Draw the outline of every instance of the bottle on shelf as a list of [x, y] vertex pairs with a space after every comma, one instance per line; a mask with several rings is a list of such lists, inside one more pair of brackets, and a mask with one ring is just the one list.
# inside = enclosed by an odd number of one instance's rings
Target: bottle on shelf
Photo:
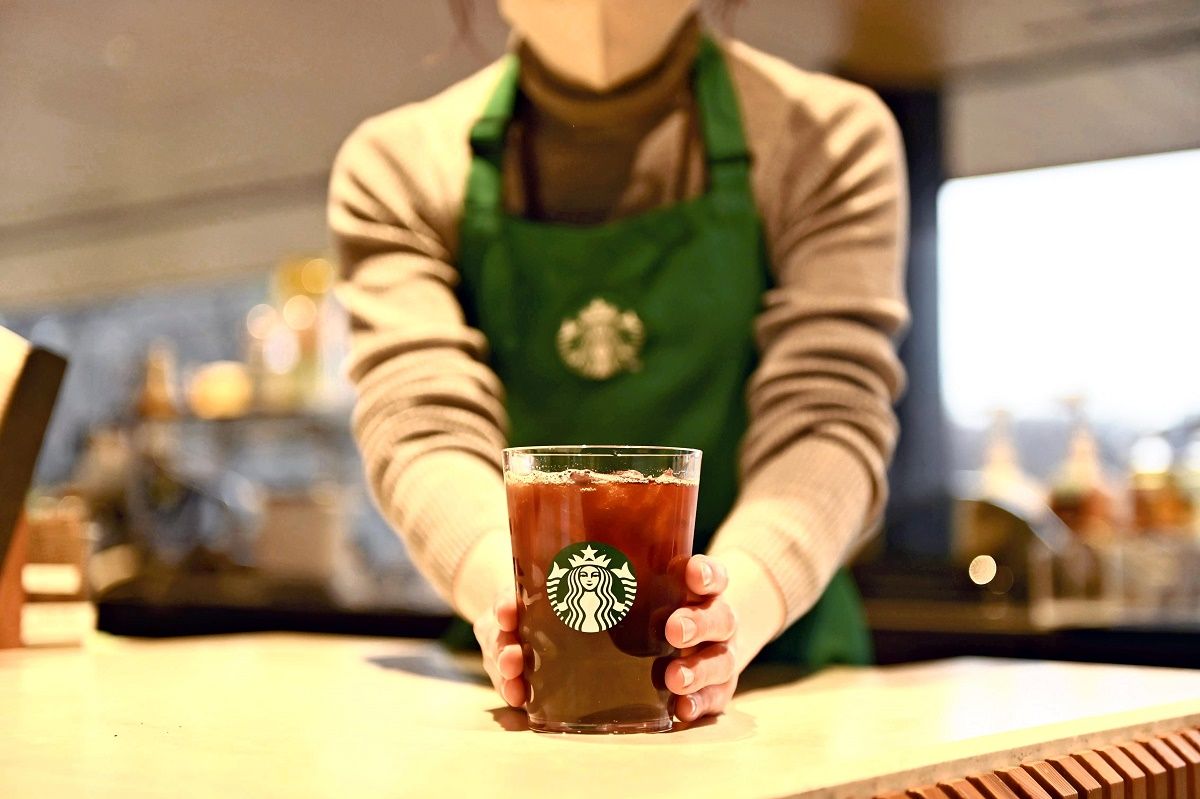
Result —
[[1051, 486], [1049, 503], [1053, 512], [1077, 535], [1088, 540], [1098, 541], [1112, 538], [1116, 531], [1116, 509], [1114, 497], [1106, 482], [1097, 440], [1086, 419], [1081, 398], [1072, 398], [1066, 402], [1073, 421], [1073, 428], [1066, 457], [1060, 466]]
[[1183, 450], [1177, 467], [1178, 483], [1184, 500], [1186, 520], [1185, 525], [1193, 537], [1200, 539], [1200, 430], [1196, 430]]
[[1163, 533], [1178, 533], [1189, 527], [1191, 511], [1190, 500], [1181, 484], [1182, 474], [1177, 474], [1173, 468], [1173, 453], [1169, 441], [1162, 435], [1153, 434], [1140, 437], [1132, 447], [1130, 455], [1131, 491], [1134, 530], [1140, 534]]
[[135, 405], [137, 415], [142, 419], [160, 421], [175, 419], [179, 414], [179, 403], [176, 382], [176, 367], [174, 351], [168, 342], [160, 340], [154, 342], [147, 351], [144, 378]]
[[1012, 421], [1010, 412], [1001, 409], [994, 413], [980, 474], [980, 492], [982, 497], [1022, 511], [1029, 518], [1033, 518], [1045, 508], [1046, 488], [1022, 469], [1015, 441], [1012, 432]]

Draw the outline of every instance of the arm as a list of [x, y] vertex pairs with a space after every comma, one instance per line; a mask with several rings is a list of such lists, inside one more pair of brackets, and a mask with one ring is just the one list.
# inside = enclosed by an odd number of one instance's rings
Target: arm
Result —
[[[811, 608], [830, 579], [873, 526], [886, 500], [886, 469], [898, 432], [891, 406], [903, 386], [903, 372], [892, 341], [907, 323], [902, 266], [907, 220], [902, 145], [893, 119], [880, 100], [866, 90], [848, 86], [823, 123], [814, 125], [812, 110], [797, 113], [775, 162], [781, 164], [777, 192], [763, 222], [777, 285], [767, 294], [756, 332], [762, 360], [747, 389], [751, 419], [741, 454], [743, 483], [737, 504], [718, 533], [711, 552], [732, 564], [727, 598], [742, 623], [742, 659], [747, 662], [763, 645]], [[745, 628], [754, 607], [757, 629]], [[764, 615], [776, 622], [769, 630]]]
[[672, 614], [665, 629], [669, 642], [682, 650], [664, 674], [669, 689], [681, 697], [675, 713], [685, 722], [722, 711], [735, 691], [739, 674], [768, 642], [810, 608], [881, 511], [886, 497], [886, 466], [898, 432], [891, 406], [904, 381], [891, 341], [907, 321], [900, 266], [906, 223], [904, 179], [899, 134], [883, 104], [866, 90], [844, 86], [823, 124], [799, 113], [771, 164], [782, 164], [763, 218], [778, 286], [769, 292], [756, 331], [762, 360], [749, 385], [750, 424], [741, 450], [743, 483], [737, 503], [713, 542], [712, 557], [694, 555], [686, 569], [690, 604]]
[[413, 126], [391, 126], [383, 132], [374, 120], [361, 126], [342, 147], [332, 173], [328, 215], [342, 269], [337, 294], [349, 312], [352, 329], [352, 347], [347, 366], [358, 395], [352, 421], [373, 496], [387, 520], [402, 535], [415, 562], [437, 591], [465, 617], [473, 620], [489, 607], [497, 592], [512, 584], [504, 490], [497, 454], [504, 445], [505, 419], [500, 381], [483, 363], [486, 344], [481, 333], [467, 326], [453, 290], [459, 276], [453, 267], [444, 224], [434, 222], [440, 211], [424, 187], [429, 177], [410, 174], [394, 155], [398, 152], [428, 152]]

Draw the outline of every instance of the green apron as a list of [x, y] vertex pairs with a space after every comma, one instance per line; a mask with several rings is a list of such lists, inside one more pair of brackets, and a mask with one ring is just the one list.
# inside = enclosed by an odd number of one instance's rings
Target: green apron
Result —
[[[708, 188], [703, 196], [604, 224], [587, 226], [544, 223], [510, 215], [503, 208], [502, 167], [507, 128], [517, 101], [519, 61], [510, 54], [497, 88], [469, 136], [473, 152], [460, 231], [460, 298], [469, 322], [486, 334], [491, 346], [490, 364], [505, 385], [511, 445], [596, 443], [692, 447], [704, 451], [695, 548], [701, 552], [733, 505], [737, 489], [738, 446], [746, 428], [745, 387], [757, 360], [752, 328], [771, 278], [749, 180], [750, 166], [735, 91], [717, 45], [704, 38], [694, 68], [694, 86], [706, 152]], [[840, 571], [815, 607], [767, 650], [763, 657], [817, 668], [832, 662], [866, 663], [872, 654], [858, 596], [848, 575]]]

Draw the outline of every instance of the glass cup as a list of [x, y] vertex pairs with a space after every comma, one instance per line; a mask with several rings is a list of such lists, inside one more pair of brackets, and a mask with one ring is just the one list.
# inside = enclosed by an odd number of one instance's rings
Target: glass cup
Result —
[[701, 459], [699, 450], [656, 447], [610, 446], [513, 447], [503, 452], [519, 615], [519, 631], [524, 653], [524, 677], [531, 689], [527, 707], [530, 729], [546, 732], [595, 733], [661, 732], [671, 729], [674, 699], [663, 681], [666, 664], [678, 653], [665, 639], [665, 620], [686, 601], [684, 570], [692, 548]]

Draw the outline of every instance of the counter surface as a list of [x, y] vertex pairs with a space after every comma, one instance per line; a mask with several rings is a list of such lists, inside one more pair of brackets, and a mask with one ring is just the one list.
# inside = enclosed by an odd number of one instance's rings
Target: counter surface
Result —
[[516, 796], [865, 797], [1200, 724], [1200, 671], [995, 660], [954, 660], [899, 667], [829, 670], [807, 678], [779, 670], [751, 670], [730, 712], [713, 722], [654, 736], [551, 736], [525, 731], [521, 712], [503, 709], [472, 659], [454, 657], [430, 642], [282, 634], [137, 642], [97, 635], [81, 650], [0, 651], [0, 797], [283, 796]]

